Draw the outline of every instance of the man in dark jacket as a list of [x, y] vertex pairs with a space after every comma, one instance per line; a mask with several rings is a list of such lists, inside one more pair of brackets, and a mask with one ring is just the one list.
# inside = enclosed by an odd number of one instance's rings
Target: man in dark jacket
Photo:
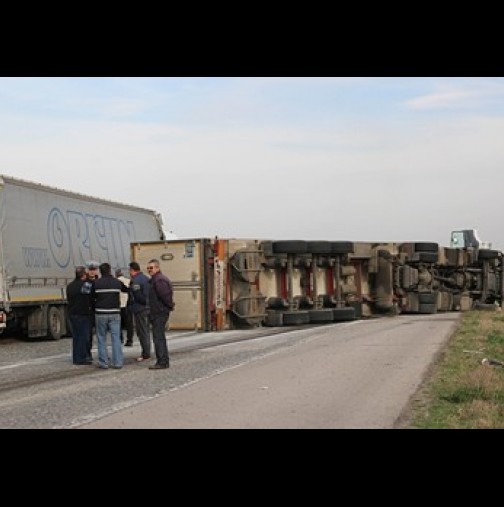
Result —
[[150, 281], [149, 300], [149, 319], [152, 325], [152, 333], [157, 362], [148, 368], [155, 370], [169, 368], [169, 356], [165, 331], [170, 313], [174, 308], [172, 282], [160, 270], [158, 259], [153, 259], [148, 262], [147, 269], [151, 277]]
[[[87, 280], [92, 284], [98, 279], [98, 275], [99, 263], [93, 260], [89, 260], [91, 261], [86, 262], [86, 268]], [[95, 329], [95, 324], [94, 311], [92, 311], [89, 317], [90, 318], [89, 329], [89, 337], [87, 347], [87, 360], [92, 362], [93, 333]]]
[[139, 264], [134, 261], [129, 264], [130, 280], [130, 293], [128, 301], [128, 311], [132, 314], [135, 324], [136, 331], [141, 345], [142, 352], [136, 361], [143, 361], [151, 357], [151, 345], [149, 325], [149, 308], [148, 304], [149, 290], [149, 278], [141, 272]]
[[110, 263], [103, 263], [99, 266], [101, 277], [94, 281], [92, 292], [94, 307], [99, 366], [105, 369], [109, 367], [109, 359], [106, 341], [107, 333], [110, 332], [112, 345], [112, 368], [118, 369], [123, 367], [124, 361], [121, 340], [120, 292], [128, 292], [128, 288], [119, 280], [112, 275]]
[[72, 357], [74, 365], [91, 365], [92, 361], [88, 357], [88, 352], [90, 321], [90, 317], [92, 312], [91, 305], [91, 294], [92, 284], [87, 279], [86, 268], [83, 266], [77, 266], [75, 273], [75, 279], [67, 285], [66, 292], [68, 303], [67, 309], [71, 325], [72, 337]]

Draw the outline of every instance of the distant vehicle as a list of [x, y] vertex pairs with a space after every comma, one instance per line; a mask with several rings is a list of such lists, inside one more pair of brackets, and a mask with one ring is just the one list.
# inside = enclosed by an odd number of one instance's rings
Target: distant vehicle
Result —
[[160, 214], [151, 210], [67, 191], [7, 176], [0, 176], [0, 333], [9, 326], [30, 337], [47, 336], [52, 339], [58, 339], [67, 332], [66, 298], [65, 287], [75, 276], [75, 267], [91, 260], [110, 263], [113, 269], [121, 268], [127, 272], [129, 260], [131, 242], [161, 240], [165, 238]]
[[461, 230], [453, 231], [451, 233], [450, 248], [468, 248], [491, 249], [492, 247], [491, 242], [483, 241], [479, 239], [478, 233], [476, 229], [465, 229]]

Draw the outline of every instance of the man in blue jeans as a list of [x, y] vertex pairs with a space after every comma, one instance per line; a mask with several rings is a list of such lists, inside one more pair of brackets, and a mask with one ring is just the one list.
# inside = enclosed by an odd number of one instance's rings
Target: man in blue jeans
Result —
[[153, 259], [148, 262], [147, 269], [150, 276], [149, 304], [150, 308], [149, 319], [152, 326], [152, 336], [157, 360], [155, 364], [149, 367], [149, 369], [156, 370], [169, 368], [169, 357], [165, 329], [170, 313], [174, 307], [172, 282], [160, 271], [159, 260]]
[[119, 280], [112, 275], [111, 266], [107, 263], [102, 263], [99, 267], [101, 277], [94, 282], [92, 292], [92, 297], [94, 302], [94, 306], [99, 368], [106, 369], [109, 367], [109, 358], [106, 341], [107, 333], [110, 333], [112, 346], [112, 362], [110, 365], [112, 368], [119, 369], [123, 367], [124, 361], [121, 340], [120, 292], [128, 292], [128, 288]]

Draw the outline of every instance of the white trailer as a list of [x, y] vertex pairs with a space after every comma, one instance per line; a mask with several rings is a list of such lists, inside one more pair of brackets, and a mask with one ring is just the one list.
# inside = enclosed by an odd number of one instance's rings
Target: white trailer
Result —
[[91, 259], [100, 262], [107, 262], [115, 269], [120, 268], [126, 271], [130, 260], [130, 243], [141, 241], [158, 241], [164, 239], [161, 215], [155, 211], [50, 187], [0, 174], [0, 334], [8, 326], [12, 326], [29, 337], [47, 336], [52, 339], [58, 339], [66, 333], [66, 286], [75, 276], [75, 267], [84, 264]]

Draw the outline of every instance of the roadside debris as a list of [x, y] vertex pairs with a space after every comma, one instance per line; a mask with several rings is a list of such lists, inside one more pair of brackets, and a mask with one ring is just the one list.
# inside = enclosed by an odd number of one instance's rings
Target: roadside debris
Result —
[[481, 362], [482, 365], [492, 366], [499, 367], [504, 367], [504, 362], [498, 360], [486, 358], [483, 358]]

